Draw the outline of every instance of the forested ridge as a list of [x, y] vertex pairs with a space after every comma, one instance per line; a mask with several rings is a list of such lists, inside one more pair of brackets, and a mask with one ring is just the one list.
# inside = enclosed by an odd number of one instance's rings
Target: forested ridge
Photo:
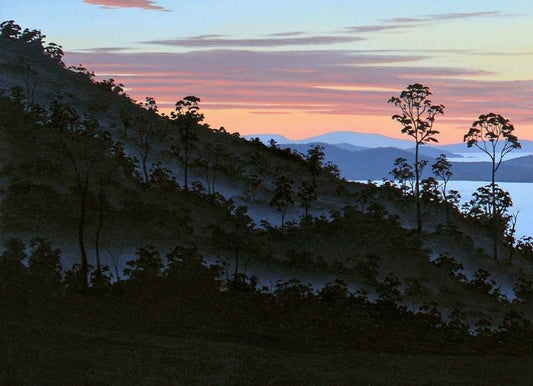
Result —
[[[317, 383], [384, 382], [388, 376], [371, 369], [378, 364], [401, 382], [433, 379], [434, 374], [405, 361], [414, 373], [400, 374], [393, 364], [409, 356], [426, 356], [429, 366], [439, 366], [444, 356], [468, 358], [437, 371], [448, 382], [472, 382], [486, 359], [495, 363], [480, 379], [517, 381], [528, 373], [532, 345], [533, 239], [514, 239], [511, 197], [495, 183], [480, 188], [469, 204], [458, 208], [457, 192], [450, 192], [438, 181], [448, 181], [454, 174], [444, 155], [433, 165], [399, 159], [391, 167], [391, 180], [380, 185], [352, 183], [342, 179], [336, 166], [324, 161], [323, 147], [313, 145], [305, 154], [254, 139], [249, 141], [225, 128], [211, 128], [201, 109], [201, 98], [189, 95], [177, 101], [171, 114], [161, 113], [154, 97], [135, 102], [114, 79], [97, 81], [82, 65], [65, 68], [61, 46], [46, 42], [43, 34], [8, 21], [0, 25], [0, 167], [2, 251], [0, 257], [1, 350], [0, 383], [157, 383]], [[394, 116], [419, 146], [438, 134], [432, 122], [445, 107], [435, 104], [421, 140], [402, 115]], [[415, 83], [405, 91], [428, 97], [429, 88]], [[474, 127], [499, 123], [484, 115]], [[368, 362], [358, 367], [352, 364], [363, 353], [368, 353]], [[431, 168], [435, 177], [420, 179], [422, 168]], [[191, 357], [204, 362], [213, 372], [207, 375]], [[472, 131], [466, 140], [475, 147], [478, 132]], [[117, 362], [104, 361], [98, 353], [109, 352]], [[389, 102], [401, 107], [406, 93]], [[512, 375], [504, 369], [517, 366]]]

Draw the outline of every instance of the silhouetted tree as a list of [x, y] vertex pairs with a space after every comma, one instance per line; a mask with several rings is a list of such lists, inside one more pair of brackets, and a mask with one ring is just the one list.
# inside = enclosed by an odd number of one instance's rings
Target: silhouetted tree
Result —
[[80, 64], [76, 66], [69, 66], [68, 69], [69, 70], [71, 71], [82, 75], [88, 79], [92, 81], [95, 75], [94, 71], [90, 71], [81, 64]]
[[85, 287], [88, 287], [88, 258], [85, 243], [85, 231], [87, 219], [87, 212], [91, 186], [95, 181], [116, 169], [110, 162], [113, 158], [113, 142], [109, 133], [101, 130], [96, 120], [89, 118], [81, 119], [72, 107], [61, 104], [57, 100], [52, 103], [47, 119], [47, 127], [59, 134], [61, 139], [61, 151], [72, 169], [74, 181], [74, 192], [79, 202], [78, 221], [78, 237], [81, 259], [81, 274], [85, 279]]
[[292, 191], [293, 181], [287, 177], [281, 174], [276, 180], [276, 187], [274, 193], [274, 195], [270, 201], [270, 205], [280, 212], [281, 218], [281, 226], [284, 227], [285, 225], [285, 217], [289, 207], [294, 205], [293, 193]]
[[51, 42], [45, 47], [44, 48], [44, 54], [55, 62], [62, 67], [64, 67], [64, 62], [63, 64], [62, 58], [64, 54], [64, 52], [61, 45]]
[[202, 153], [201, 157], [195, 160], [195, 164], [204, 170], [207, 189], [207, 193], [213, 196], [216, 192], [216, 185], [218, 172], [223, 169], [222, 159], [228, 156], [219, 140], [216, 140], [212, 143], [209, 142], [202, 146]]
[[513, 205], [510, 195], [496, 184], [492, 184], [478, 188], [473, 194], [472, 198], [466, 206], [468, 215], [482, 222], [489, 224], [492, 232], [493, 248], [493, 258], [497, 259], [497, 248], [499, 239], [503, 236], [511, 217], [508, 212], [509, 208]]
[[257, 174], [253, 173], [247, 176], [247, 190], [249, 194], [251, 197], [252, 201], [255, 201], [256, 199], [257, 192], [262, 185], [264, 179]]
[[377, 184], [371, 181], [368, 181], [365, 186], [354, 194], [354, 202], [357, 206], [360, 211], [363, 212], [367, 212], [374, 199], [378, 190]]
[[523, 303], [527, 302], [531, 302], [533, 299], [533, 281], [523, 277], [519, 277], [513, 288], [515, 295], [518, 299], [518, 302], [515, 298], [515, 302]]
[[[247, 153], [246, 155], [248, 163], [253, 167], [252, 173], [262, 177], [270, 167], [270, 163], [268, 158], [264, 156], [264, 154], [256, 148], [251, 153]], [[261, 142], [261, 146], [265, 147], [264, 146]]]
[[274, 295], [279, 298], [285, 301], [292, 301], [304, 299], [309, 299], [314, 296], [313, 289], [311, 283], [304, 284], [298, 279], [291, 279], [287, 281], [277, 280], [275, 286]]
[[28, 263], [31, 280], [36, 292], [41, 292], [45, 294], [57, 295], [61, 289], [62, 269], [60, 258], [61, 252], [59, 249], [53, 249], [51, 242], [41, 238], [35, 238], [30, 241], [31, 251]]
[[466, 277], [463, 272], [464, 268], [463, 264], [456, 261], [456, 259], [446, 253], [440, 254], [438, 258], [431, 262], [434, 264], [434, 265], [447, 271], [450, 276], [462, 281], [466, 281]]
[[421, 181], [421, 198], [426, 202], [439, 202], [440, 198], [439, 185], [438, 181], [432, 177], [428, 177]]
[[112, 287], [112, 274], [110, 271], [109, 266], [105, 265], [100, 265], [100, 268], [95, 269], [90, 271], [90, 277], [91, 289], [94, 294], [100, 296], [111, 291]]
[[23, 89], [25, 99], [24, 108], [26, 115], [30, 113], [32, 109], [36, 107], [35, 100], [35, 93], [40, 81], [39, 75], [36, 69], [37, 59], [33, 57], [19, 57], [12, 63], [8, 63], [7, 66], [12, 68], [13, 71], [20, 74], [22, 79]]
[[124, 90], [124, 84], [120, 83], [116, 84], [114, 79], [112, 78], [108, 78], [110, 79], [104, 79], [100, 81], [95, 83], [95, 85], [101, 89], [106, 91], [115, 93], [119, 95], [125, 95]]
[[340, 178], [341, 174], [338, 165], [337, 165], [330, 161], [327, 161], [325, 165], [323, 165], [323, 170], [336, 178]]
[[33, 45], [37, 47], [42, 47], [42, 45], [46, 36], [42, 34], [43, 33], [39, 30], [34, 30], [36, 29], [31, 30], [27, 28], [25, 28], [23, 32], [20, 35], [19, 40]]
[[[464, 142], [466, 142], [468, 147], [475, 146], [488, 156], [491, 161], [491, 184], [492, 206], [491, 215], [495, 215], [497, 211], [496, 173], [506, 155], [516, 149], [521, 147], [517, 137], [513, 134], [514, 127], [509, 120], [498, 114], [489, 113], [479, 116], [478, 120], [474, 121], [468, 132], [464, 137]], [[493, 243], [493, 258], [497, 258], [498, 219], [494, 216], [492, 219]]]
[[175, 178], [172, 174], [172, 170], [169, 169], [162, 166], [161, 162], [156, 162], [158, 163], [153, 164], [149, 174], [149, 183], [153, 186], [157, 186], [162, 188], [167, 191], [176, 191], [179, 189], [179, 185]]
[[518, 241], [516, 247], [517, 252], [524, 258], [529, 262], [533, 262], [533, 237], [531, 236], [522, 236]]
[[164, 139], [166, 133], [159, 125], [157, 119], [158, 107], [154, 98], [146, 96], [146, 100], [142, 107], [145, 111], [140, 112], [132, 118], [130, 115], [122, 115], [122, 122], [127, 132], [133, 132], [132, 143], [140, 159], [144, 182], [149, 183], [148, 159], [153, 149], [154, 142], [159, 141]]
[[106, 251], [108, 256], [112, 263], [114, 272], [115, 274], [116, 281], [119, 282], [120, 280], [119, 264], [120, 262], [120, 255], [113, 252], [111, 248], [112, 247], [106, 246]]
[[311, 183], [304, 181], [298, 189], [297, 196], [300, 201], [301, 205], [304, 209], [305, 213], [305, 220], [309, 220], [309, 210], [314, 202], [317, 200], [317, 186], [315, 182], [311, 182]]
[[352, 297], [352, 295], [349, 291], [346, 283], [341, 279], [336, 278], [333, 283], [327, 283], [318, 293], [318, 297], [324, 302], [331, 306], [338, 302], [342, 302]]
[[372, 254], [368, 254], [364, 257], [354, 257], [353, 259], [355, 263], [355, 268], [367, 284], [373, 285], [377, 283], [377, 277], [379, 272], [380, 260], [379, 256]]
[[222, 268], [218, 265], [207, 266], [203, 257], [199, 252], [196, 245], [187, 245], [185, 246], [174, 246], [166, 256], [168, 261], [168, 266], [164, 271], [164, 275], [171, 280], [171, 286], [187, 292], [197, 294], [214, 293], [219, 287], [220, 283], [218, 280]]
[[88, 258], [85, 245], [85, 231], [87, 215], [87, 209], [90, 190], [91, 185], [95, 176], [101, 174], [100, 168], [104, 167], [102, 162], [111, 149], [112, 141], [108, 133], [98, 131], [96, 122], [89, 120], [81, 122], [81, 130], [77, 130], [73, 132], [67, 133], [65, 137], [64, 148], [71, 162], [71, 165], [74, 170], [75, 182], [75, 191], [78, 197], [79, 205], [78, 237], [81, 256], [81, 273], [87, 284], [89, 270], [88, 267]]
[[393, 176], [395, 181], [398, 181], [400, 189], [404, 195], [409, 194], [409, 189], [411, 193], [414, 191], [415, 175], [412, 166], [408, 163], [406, 158], [401, 157], [397, 157], [394, 163], [395, 168], [389, 173]]
[[322, 169], [323, 165], [324, 157], [325, 159], [324, 147], [320, 145], [315, 145], [308, 150], [306, 160], [308, 162], [311, 173], [313, 177], [313, 183], [316, 184], [317, 179]]
[[218, 250], [225, 250], [232, 253], [235, 261], [234, 272], [234, 280], [240, 279], [239, 272], [242, 254], [246, 254], [250, 258], [252, 253], [258, 253], [254, 250], [253, 235], [252, 235], [255, 225], [251, 217], [247, 213], [247, 207], [243, 206], [239, 206], [231, 210], [227, 217], [226, 226], [222, 227], [218, 226], [212, 226], [212, 245]]
[[0, 38], [5, 39], [16, 40], [20, 37], [22, 28], [12, 20], [7, 20], [9, 21], [5, 21], [0, 24]]
[[27, 269], [23, 262], [27, 257], [25, 250], [25, 245], [20, 239], [10, 238], [3, 243], [5, 249], [0, 258], [0, 299], [9, 301], [10, 298], [22, 295], [27, 285]]
[[203, 114], [199, 113], [199, 106], [200, 98], [193, 96], [188, 96], [175, 103], [175, 110], [171, 114], [171, 119], [174, 125], [176, 125], [178, 133], [178, 140], [171, 148], [173, 154], [183, 166], [184, 174], [184, 188], [187, 193], [189, 189], [189, 173], [190, 167], [193, 161], [192, 156], [192, 150], [196, 147], [197, 131], [199, 124], [204, 118]]
[[504, 238], [507, 243], [509, 252], [509, 260], [511, 263], [514, 255], [516, 238], [515, 236], [516, 232], [516, 228], [518, 217], [520, 211], [516, 211], [508, 216], [507, 225], [504, 234]]
[[465, 335], [469, 333], [470, 329], [469, 324], [465, 320], [465, 313], [457, 308], [454, 308], [448, 317], [448, 328], [461, 334]]
[[99, 183], [99, 188], [97, 196], [98, 222], [95, 237], [95, 250], [96, 262], [97, 266], [95, 275], [97, 276], [101, 274], [102, 270], [102, 267], [100, 255], [100, 238], [104, 223], [104, 218], [105, 212], [108, 208], [107, 195], [107, 190], [109, 189], [110, 181], [110, 172], [104, 177], [100, 178]]
[[[509, 210], [513, 205], [511, 197], [509, 193], [501, 188], [496, 183], [478, 188], [472, 195], [473, 199], [470, 203], [474, 209], [480, 212], [479, 218], [491, 224], [491, 227], [493, 231], [494, 247], [496, 250], [496, 241], [501, 237], [502, 237], [512, 217], [509, 212]], [[495, 253], [494, 258], [498, 257]]]
[[416, 312], [416, 300], [420, 301], [427, 296], [429, 292], [428, 288], [424, 286], [418, 278], [414, 278], [410, 277], [411, 278], [406, 278], [405, 285], [406, 283], [406, 287], [404, 291], [404, 296], [411, 299], [412, 309], [412, 313]]
[[442, 181], [440, 185], [440, 191], [445, 204], [446, 216], [447, 222], [449, 222], [449, 198], [447, 191], [447, 185], [453, 173], [451, 169], [452, 165], [447, 159], [446, 154], [440, 154], [437, 158], [435, 163], [432, 165], [432, 169], [433, 173], [436, 177]]
[[[491, 184], [480, 187], [472, 194], [472, 198], [467, 205], [467, 215], [478, 220], [485, 223], [490, 224], [491, 220], [495, 218], [500, 225], [499, 230], [504, 231], [501, 227], [503, 221], [506, 221], [509, 209], [513, 204], [509, 193], [500, 188], [497, 184], [494, 188]], [[494, 207], [494, 198], [496, 199], [495, 203]], [[493, 194], [494, 191], [495, 197]]]
[[476, 289], [481, 291], [481, 292], [493, 295], [498, 295], [499, 293], [498, 289], [495, 289], [496, 282], [490, 278], [491, 276], [489, 272], [485, 270], [480, 268], [474, 274], [474, 278], [469, 282], [470, 286]]
[[164, 267], [158, 250], [154, 246], [148, 245], [147, 246], [138, 248], [135, 254], [137, 257], [136, 259], [127, 261], [126, 264], [129, 267], [124, 269], [124, 275], [129, 277], [134, 280], [145, 280], [149, 281], [161, 274], [161, 269]]
[[27, 258], [27, 254], [25, 252], [25, 244], [20, 239], [12, 238], [8, 238], [3, 244], [5, 249], [0, 258], [0, 264], [11, 264], [22, 267], [23, 266], [22, 261]]
[[377, 283], [376, 292], [378, 295], [378, 303], [386, 307], [391, 307], [395, 308], [397, 303], [401, 301], [403, 297], [399, 288], [401, 284], [397, 277], [390, 273], [381, 281]]
[[421, 233], [422, 229], [422, 216], [420, 198], [420, 181], [422, 169], [419, 157], [419, 146], [432, 142], [438, 142], [435, 137], [439, 132], [433, 128], [436, 115], [443, 114], [444, 109], [444, 105], [434, 105], [429, 98], [433, 94], [429, 91], [429, 87], [416, 83], [407, 87], [407, 89], [401, 92], [399, 97], [391, 97], [388, 102], [393, 104], [400, 109], [401, 113], [391, 117], [403, 126], [401, 132], [412, 137], [415, 141], [415, 193], [416, 203], [417, 233]]

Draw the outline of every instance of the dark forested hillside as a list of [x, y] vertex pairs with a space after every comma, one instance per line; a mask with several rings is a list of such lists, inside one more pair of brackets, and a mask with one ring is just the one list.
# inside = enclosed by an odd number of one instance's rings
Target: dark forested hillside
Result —
[[[172, 113], [161, 113], [154, 98], [133, 101], [113, 79], [97, 81], [90, 71], [80, 66], [65, 68], [60, 45], [46, 44], [40, 30], [23, 31], [13, 22], [3, 22], [0, 37], [0, 228], [3, 248], [0, 254], [0, 307], [5, 310], [0, 317], [0, 383], [174, 383], [263, 383], [265, 373], [275, 377], [273, 384], [380, 382], [388, 376], [407, 382], [413, 378], [398, 373], [396, 363], [417, 367], [404, 354], [423, 357], [436, 369], [455, 355], [464, 356], [461, 363], [452, 362], [442, 379], [451, 382], [471, 382], [473, 369], [484, 369], [488, 381], [504, 375], [510, 354], [528, 356], [532, 346], [533, 240], [515, 240], [505, 192], [500, 192], [497, 217], [493, 217], [484, 190], [464, 208], [458, 208], [457, 196], [434, 178], [423, 180], [420, 196], [422, 227], [417, 233], [416, 201], [409, 162], [397, 150], [381, 149], [394, 172], [382, 186], [348, 182], [340, 176], [338, 165], [328, 161], [320, 144], [294, 150], [245, 138], [227, 129], [210, 127], [199, 97], [188, 95], [178, 100]], [[366, 150], [337, 161], [358, 163], [369, 172], [381, 167]], [[363, 354], [368, 360], [359, 370], [348, 370]], [[374, 366], [388, 369], [385, 378], [375, 377]], [[418, 367], [418, 379], [432, 379]], [[498, 362], [487, 371], [486, 360]], [[442, 159], [438, 170], [448, 170]]]

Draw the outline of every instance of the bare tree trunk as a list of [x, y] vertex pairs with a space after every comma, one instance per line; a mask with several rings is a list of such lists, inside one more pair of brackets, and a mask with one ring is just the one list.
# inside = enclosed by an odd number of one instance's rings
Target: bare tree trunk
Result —
[[445, 208], [446, 224], [449, 225], [450, 225], [450, 210], [449, 206], [448, 197], [446, 193], [447, 191], [447, 182], [446, 179], [443, 183], [443, 196]]
[[218, 163], [218, 157], [215, 153], [215, 162], [213, 166], [212, 181], [212, 194], [214, 195], [216, 192], [216, 184], [217, 170], [219, 166]]
[[498, 235], [497, 222], [498, 220], [496, 210], [496, 195], [495, 174], [496, 170], [495, 169], [494, 161], [493, 160], [492, 176], [491, 183], [492, 205], [492, 218], [491, 224], [492, 228], [493, 248], [493, 257], [496, 261], [498, 257]]
[[235, 265], [234, 276], [234, 280], [238, 279], [237, 278], [239, 266], [239, 251], [238, 247], [235, 247]]
[[88, 259], [84, 239], [84, 235], [86, 215], [87, 206], [88, 188], [88, 178], [86, 178], [84, 186], [80, 186], [81, 189], [80, 194], [80, 212], [78, 226], [78, 234], [79, 244], [81, 256], [81, 264], [82, 286], [83, 290], [86, 290], [88, 286]]
[[419, 144], [417, 140], [415, 150], [415, 179], [416, 179], [415, 183], [416, 207], [417, 229], [417, 234], [421, 234], [422, 230], [422, 215], [421, 211], [420, 192], [420, 175], [419, 152]]
[[189, 162], [189, 158], [188, 149], [185, 150], [184, 167], [184, 184], [185, 192], [188, 193], [189, 191], [188, 186], [188, 176]]
[[117, 282], [121, 281], [120, 280], [119, 269], [118, 270], [119, 261], [120, 257], [118, 257], [112, 253], [111, 249], [108, 245], [106, 248], [106, 250], [112, 262], [116, 277]]
[[98, 274], [101, 274], [101, 270], [100, 247], [99, 249], [101, 231], [103, 227], [104, 216], [105, 202], [106, 199], [104, 189], [103, 182], [101, 181], [99, 196], [99, 200], [98, 207], [99, 215], [98, 222], [95, 239], [95, 253], [96, 257], [97, 269]]
[[85, 291], [88, 287], [88, 279], [89, 273], [88, 262], [88, 258], [86, 250], [84, 236], [87, 208], [88, 192], [89, 194], [90, 176], [91, 170], [97, 160], [88, 161], [86, 158], [85, 163], [86, 168], [82, 180], [82, 173], [73, 155], [66, 146], [66, 150], [72, 162], [76, 178], [76, 184], [79, 191], [79, 201], [80, 199], [78, 226], [78, 239], [81, 257], [81, 262], [82, 290]]
[[208, 195], [211, 195], [211, 180], [209, 170], [210, 172], [209, 161], [207, 161], [205, 165], [205, 171], [204, 169], [206, 182], [207, 187], [207, 191]]
[[142, 157], [142, 165], [144, 177], [144, 180], [146, 184], [149, 182], [149, 178], [147, 164], [147, 159], [148, 155], [146, 152]]
[[514, 235], [516, 231], [516, 225], [518, 216], [518, 212], [514, 214], [513, 213], [511, 220], [511, 225], [509, 231], [509, 246], [508, 244], [509, 250], [509, 262], [513, 263], [512, 262], [514, 254], [514, 244], [515, 238], [514, 240]]

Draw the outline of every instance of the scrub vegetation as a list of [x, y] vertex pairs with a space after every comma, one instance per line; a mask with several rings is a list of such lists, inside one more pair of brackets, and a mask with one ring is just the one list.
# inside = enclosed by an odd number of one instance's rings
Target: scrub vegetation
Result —
[[[153, 97], [137, 103], [112, 79], [98, 81], [83, 65], [65, 68], [61, 46], [45, 42], [42, 32], [22, 28], [12, 21], [0, 23], [0, 212], [3, 249], [0, 254], [0, 378], [2, 384], [190, 383], [227, 384], [463, 383], [519, 383], [532, 368], [533, 330], [533, 240], [529, 237], [515, 240], [511, 197], [496, 184], [496, 172], [502, 157], [520, 146], [509, 121], [496, 114], [481, 115], [464, 138], [468, 146], [479, 146], [493, 159], [492, 184], [479, 188], [468, 204], [458, 208], [458, 192], [446, 189], [454, 169], [443, 154], [431, 168], [435, 177], [421, 179], [424, 161], [399, 159], [391, 166], [391, 180], [366, 184], [344, 181], [335, 165], [325, 162], [322, 146], [313, 146], [304, 154], [252, 139], [206, 124], [199, 97], [189, 95], [176, 102], [174, 112], [162, 115]], [[433, 120], [445, 107], [431, 104], [429, 87], [414, 83], [390, 101], [404, 113], [394, 116], [419, 147], [439, 137]]]

